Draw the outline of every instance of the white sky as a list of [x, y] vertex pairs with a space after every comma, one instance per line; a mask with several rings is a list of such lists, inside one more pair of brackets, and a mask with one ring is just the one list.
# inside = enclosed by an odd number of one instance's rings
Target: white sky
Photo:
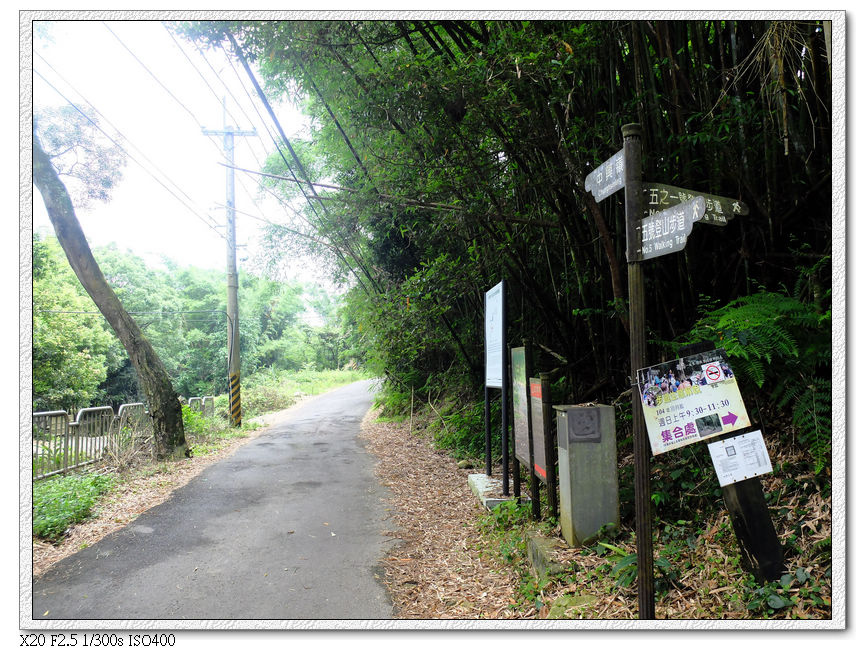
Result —
[[[109, 133], [115, 129], [126, 139], [121, 142], [129, 155], [123, 178], [107, 204], [94, 203], [91, 209], [79, 209], [76, 213], [92, 246], [115, 242], [122, 251], [127, 248], [151, 262], [163, 254], [181, 264], [224, 270], [226, 266], [225, 217], [226, 177], [221, 136], [204, 136], [202, 128], [218, 130], [226, 124], [221, 99], [228, 98], [228, 124], [242, 130], [256, 129], [257, 137], [235, 137], [235, 164], [256, 171], [275, 147], [269, 133], [276, 133], [271, 121], [261, 122], [267, 115], [240, 64], [232, 68], [223, 52], [208, 52], [207, 59], [181, 36], [172, 37], [160, 21], [51, 21], [47, 23], [53, 43], [34, 37], [33, 107], [67, 104], [67, 99], [81, 106], [92, 105], [101, 115], [101, 124]], [[290, 217], [273, 200], [257, 205], [255, 179], [239, 172], [235, 174], [237, 219], [238, 267], [254, 250], [261, 222], [242, 213], [247, 212], [269, 221], [284, 222]], [[286, 134], [292, 140], [305, 134], [305, 118], [288, 103], [274, 107]], [[52, 231], [38, 190], [34, 190], [34, 228]]]

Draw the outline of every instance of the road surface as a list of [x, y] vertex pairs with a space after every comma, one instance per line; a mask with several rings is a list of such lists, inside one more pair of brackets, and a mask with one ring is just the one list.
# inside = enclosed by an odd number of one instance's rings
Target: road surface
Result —
[[164, 502], [138, 517], [133, 523], [57, 564], [33, 582], [33, 620], [151, 620], [386, 619], [392, 616], [392, 602], [376, 576], [377, 564], [390, 542], [382, 534], [386, 524], [382, 499], [387, 493], [373, 477], [374, 460], [357, 438], [361, 420], [373, 401], [370, 380], [337, 389], [299, 406], [291, 415], [239, 449], [233, 456], [212, 465]]

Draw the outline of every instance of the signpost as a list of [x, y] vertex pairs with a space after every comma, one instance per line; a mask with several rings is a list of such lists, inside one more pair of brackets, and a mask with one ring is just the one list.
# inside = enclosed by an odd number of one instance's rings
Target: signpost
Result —
[[703, 196], [698, 196], [685, 203], [674, 206], [653, 214], [641, 220], [639, 227], [641, 234], [641, 255], [644, 260], [683, 250], [694, 223], [701, 220], [706, 210], [706, 202]]
[[535, 520], [540, 518], [539, 483], [537, 474], [533, 470], [535, 464], [534, 455], [534, 439], [533, 423], [530, 411], [529, 378], [532, 371], [532, 363], [531, 348], [524, 339], [524, 347], [511, 349], [512, 398], [514, 417], [513, 427], [514, 433], [515, 491], [518, 484], [518, 466], [520, 462], [529, 469], [530, 481], [530, 495], [532, 507], [532, 516]]
[[487, 475], [491, 476], [491, 442], [489, 412], [489, 388], [501, 388], [502, 444], [503, 495], [509, 496], [508, 457], [508, 405], [507, 394], [508, 388], [506, 380], [508, 363], [505, 330], [506, 332], [505, 281], [503, 280], [485, 294], [485, 380], [486, 452]]
[[529, 378], [530, 390], [530, 417], [532, 434], [532, 473], [544, 481], [547, 487], [549, 515], [555, 517], [558, 510], [558, 499], [556, 489], [555, 462], [555, 442], [552, 435], [552, 407], [550, 395], [550, 381], [548, 373], [540, 373], [540, 378]]
[[591, 191], [596, 201], [599, 202], [624, 187], [625, 181], [624, 171], [625, 167], [625, 153], [623, 148], [586, 176], [585, 183], [585, 191]]
[[645, 200], [644, 216], [650, 216], [655, 213], [676, 205], [690, 201], [699, 196], [703, 198], [706, 204], [706, 209], [701, 221], [710, 225], [725, 226], [734, 216], [743, 216], [749, 214], [749, 207], [743, 202], [736, 199], [709, 194], [659, 183], [643, 183], [642, 187]]

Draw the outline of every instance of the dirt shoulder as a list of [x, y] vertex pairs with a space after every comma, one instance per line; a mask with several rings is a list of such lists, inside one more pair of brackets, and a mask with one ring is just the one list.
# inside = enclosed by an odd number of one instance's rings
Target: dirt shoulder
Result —
[[406, 619], [519, 619], [536, 617], [534, 608], [519, 608], [513, 597], [519, 578], [514, 570], [486, 551], [477, 521], [483, 510], [468, 486], [468, 475], [479, 470], [458, 469], [455, 460], [444, 452], [435, 449], [425, 437], [408, 433], [409, 423], [377, 422], [378, 410], [369, 411], [363, 422], [361, 437], [377, 457], [376, 476], [393, 494], [388, 506], [395, 529], [389, 534], [401, 540], [382, 561], [386, 583], [394, 600], [396, 616]]

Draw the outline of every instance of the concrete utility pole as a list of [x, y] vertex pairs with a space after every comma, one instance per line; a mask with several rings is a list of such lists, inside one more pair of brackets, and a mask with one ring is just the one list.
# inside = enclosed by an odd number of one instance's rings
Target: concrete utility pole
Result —
[[226, 161], [226, 229], [227, 251], [227, 299], [228, 343], [228, 371], [230, 418], [234, 426], [241, 426], [240, 373], [239, 330], [238, 290], [238, 280], [236, 264], [235, 192], [234, 185], [234, 136], [256, 136], [255, 130], [240, 130], [228, 125], [227, 113], [223, 119], [226, 124], [222, 130], [210, 130], [202, 129], [203, 135], [222, 135]]

